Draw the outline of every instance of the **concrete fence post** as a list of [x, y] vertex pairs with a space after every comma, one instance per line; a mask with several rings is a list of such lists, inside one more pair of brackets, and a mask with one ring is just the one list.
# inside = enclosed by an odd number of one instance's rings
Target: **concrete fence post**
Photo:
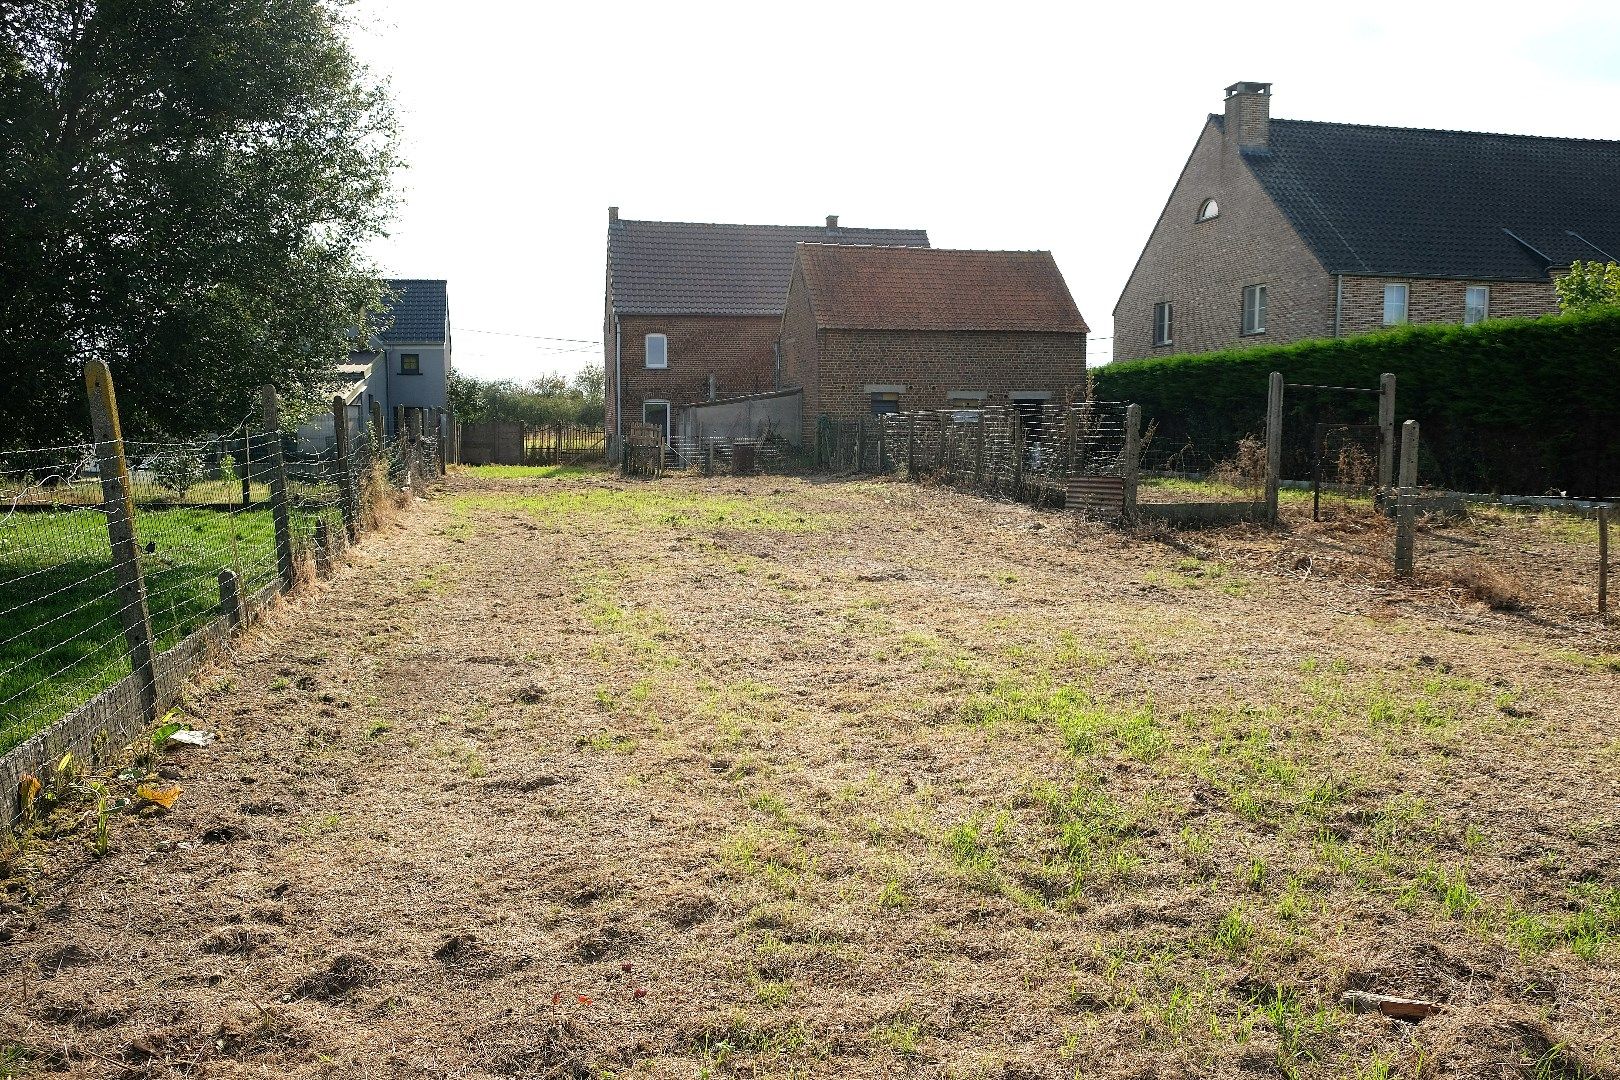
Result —
[[371, 439], [373, 446], [373, 456], [374, 458], [385, 440], [384, 411], [381, 402], [372, 397], [370, 404]]
[[423, 463], [420, 459], [424, 438], [424, 420], [425, 408], [412, 408], [407, 412], [410, 434], [411, 476], [413, 491], [423, 480]]
[[440, 476], [446, 475], [447, 468], [445, 410], [437, 406], [434, 410], [434, 424], [435, 448], [437, 471]]
[[980, 409], [976, 426], [974, 484], [976, 489], [983, 490], [984, 486], [984, 475], [986, 444], [986, 410]]
[[314, 534], [314, 556], [317, 575], [323, 579], [330, 576], [332, 569], [332, 537], [326, 518], [316, 518]]
[[87, 396], [95, 440], [103, 504], [107, 525], [119, 604], [119, 617], [140, 697], [143, 720], [149, 724], [157, 721], [157, 694], [154, 640], [135, 527], [133, 496], [111, 372], [107, 364], [99, 359], [87, 361], [85, 373]]
[[1266, 422], [1266, 464], [1265, 487], [1266, 517], [1269, 522], [1276, 524], [1279, 519], [1278, 498], [1282, 453], [1282, 428], [1284, 381], [1281, 372], [1272, 372], [1269, 377]]
[[1024, 432], [1021, 411], [1015, 407], [1008, 409], [1009, 439], [1012, 454], [1013, 486], [1013, 499], [1021, 502], [1024, 497]]
[[352, 543], [359, 538], [359, 510], [353, 466], [352, 450], [348, 425], [348, 408], [341, 395], [336, 395], [332, 402], [335, 440], [336, 472], [341, 512], [348, 540]]
[[1415, 511], [1414, 497], [1417, 480], [1419, 426], [1417, 420], [1408, 420], [1402, 425], [1399, 470], [1399, 487], [1397, 497], [1397, 529], [1395, 543], [1394, 566], [1397, 576], [1411, 577], [1414, 571]]
[[1392, 373], [1381, 374], [1378, 407], [1378, 421], [1380, 433], [1378, 484], [1381, 490], [1389, 490], [1394, 480], [1395, 441], [1395, 414], [1396, 376]]
[[908, 415], [907, 434], [907, 465], [908, 479], [916, 480], [916, 414], [912, 413]]
[[1142, 416], [1141, 405], [1133, 403], [1127, 407], [1126, 414], [1124, 457], [1122, 464], [1123, 494], [1122, 514], [1127, 521], [1135, 520], [1136, 514], [1140, 471]]
[[294, 559], [290, 525], [286, 471], [281, 442], [278, 395], [273, 385], [265, 385], [261, 390], [263, 417], [263, 430], [268, 443], [266, 459], [271, 495], [271, 507], [277, 557], [278, 578], [283, 592], [290, 591], [294, 583]]
[[221, 609], [229, 625], [233, 630], [244, 623], [244, 611], [239, 581], [235, 572], [228, 567], [218, 571], [218, 584], [220, 596]]

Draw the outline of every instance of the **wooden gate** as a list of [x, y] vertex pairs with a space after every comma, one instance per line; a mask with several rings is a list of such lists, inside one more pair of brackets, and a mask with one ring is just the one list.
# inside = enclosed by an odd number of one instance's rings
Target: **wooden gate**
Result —
[[481, 423], [463, 425], [461, 430], [460, 463], [470, 465], [498, 464], [505, 465], [522, 465], [524, 455], [524, 428], [519, 421], [488, 421]]

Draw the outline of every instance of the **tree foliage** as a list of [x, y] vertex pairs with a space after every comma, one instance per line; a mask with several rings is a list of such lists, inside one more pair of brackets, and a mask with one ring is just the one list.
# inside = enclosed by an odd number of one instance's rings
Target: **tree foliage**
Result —
[[38, 444], [75, 435], [87, 428], [81, 372], [88, 357], [113, 364], [125, 429], [144, 434], [230, 428], [248, 412], [256, 386], [272, 382], [290, 399], [311, 398], [329, 385], [357, 324], [366, 326], [379, 306], [381, 283], [365, 263], [361, 248], [382, 231], [393, 210], [394, 119], [387, 97], [349, 51], [342, 0], [20, 0], [0, 8], [0, 381], [0, 442]]
[[[1586, 496], [1613, 496], [1620, 482], [1620, 336], [1620, 309], [1602, 309], [1535, 319], [1496, 319], [1472, 326], [1424, 325], [1335, 339], [1118, 362], [1097, 369], [1096, 390], [1099, 399], [1141, 403], [1145, 420], [1157, 422], [1156, 444], [1173, 447], [1191, 443], [1215, 460], [1230, 455], [1240, 439], [1263, 431], [1269, 372], [1280, 371], [1289, 383], [1376, 388], [1383, 371], [1397, 375], [1397, 419], [1418, 419], [1421, 433], [1420, 481], [1457, 489], [1534, 495], [1553, 489]], [[1308, 479], [1308, 445], [1316, 423], [1368, 423], [1377, 419], [1374, 396], [1291, 389], [1285, 393], [1284, 440], [1285, 476]]]
[[1565, 312], [1576, 312], [1604, 306], [1620, 306], [1620, 266], [1613, 262], [1605, 263], [1576, 261], [1570, 267], [1568, 273], [1557, 279], [1555, 285], [1561, 309]]
[[489, 420], [511, 420], [537, 427], [563, 425], [599, 427], [604, 419], [604, 370], [591, 366], [570, 378], [559, 374], [547, 374], [527, 382], [508, 380], [487, 381], [452, 374], [449, 393], [451, 405], [460, 421], [473, 423]]

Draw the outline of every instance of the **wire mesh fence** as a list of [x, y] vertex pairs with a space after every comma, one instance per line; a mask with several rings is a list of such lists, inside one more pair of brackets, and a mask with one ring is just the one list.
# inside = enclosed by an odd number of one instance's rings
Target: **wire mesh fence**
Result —
[[[194, 654], [197, 634], [243, 622], [244, 611], [326, 569], [343, 546], [385, 519], [443, 466], [438, 441], [417, 426], [388, 437], [370, 427], [321, 452], [301, 452], [292, 438], [250, 418], [229, 433], [159, 441], [112, 439], [0, 453], [0, 754], [36, 743], [59, 722], [86, 713], [88, 721], [35, 747], [34, 758], [73, 749], [85, 754], [130, 719], [145, 720], [179, 684], [179, 653]], [[32, 766], [8, 753], [5, 781]]]

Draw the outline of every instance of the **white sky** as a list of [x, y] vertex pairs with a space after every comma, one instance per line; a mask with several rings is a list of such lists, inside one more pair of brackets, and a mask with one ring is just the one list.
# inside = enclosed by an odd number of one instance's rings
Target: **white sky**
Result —
[[449, 278], [457, 369], [474, 376], [524, 378], [599, 362], [600, 347], [472, 332], [478, 330], [596, 341], [600, 338], [607, 205], [629, 218], [811, 225], [836, 212], [845, 226], [926, 227], [936, 247], [1052, 249], [1090, 328], [1092, 362], [1108, 359], [1112, 307], [1208, 112], [1220, 110], [1223, 87], [1240, 80], [1272, 81], [1276, 117], [1620, 139], [1620, 5], [1602, 2], [1369, 4], [1390, 14], [1376, 17], [1296, 3], [1107, 4], [693, 3], [536, 4], [472, 0], [360, 0], [358, 51], [392, 83], [404, 130], [403, 210], [393, 233], [373, 254], [388, 275]]

